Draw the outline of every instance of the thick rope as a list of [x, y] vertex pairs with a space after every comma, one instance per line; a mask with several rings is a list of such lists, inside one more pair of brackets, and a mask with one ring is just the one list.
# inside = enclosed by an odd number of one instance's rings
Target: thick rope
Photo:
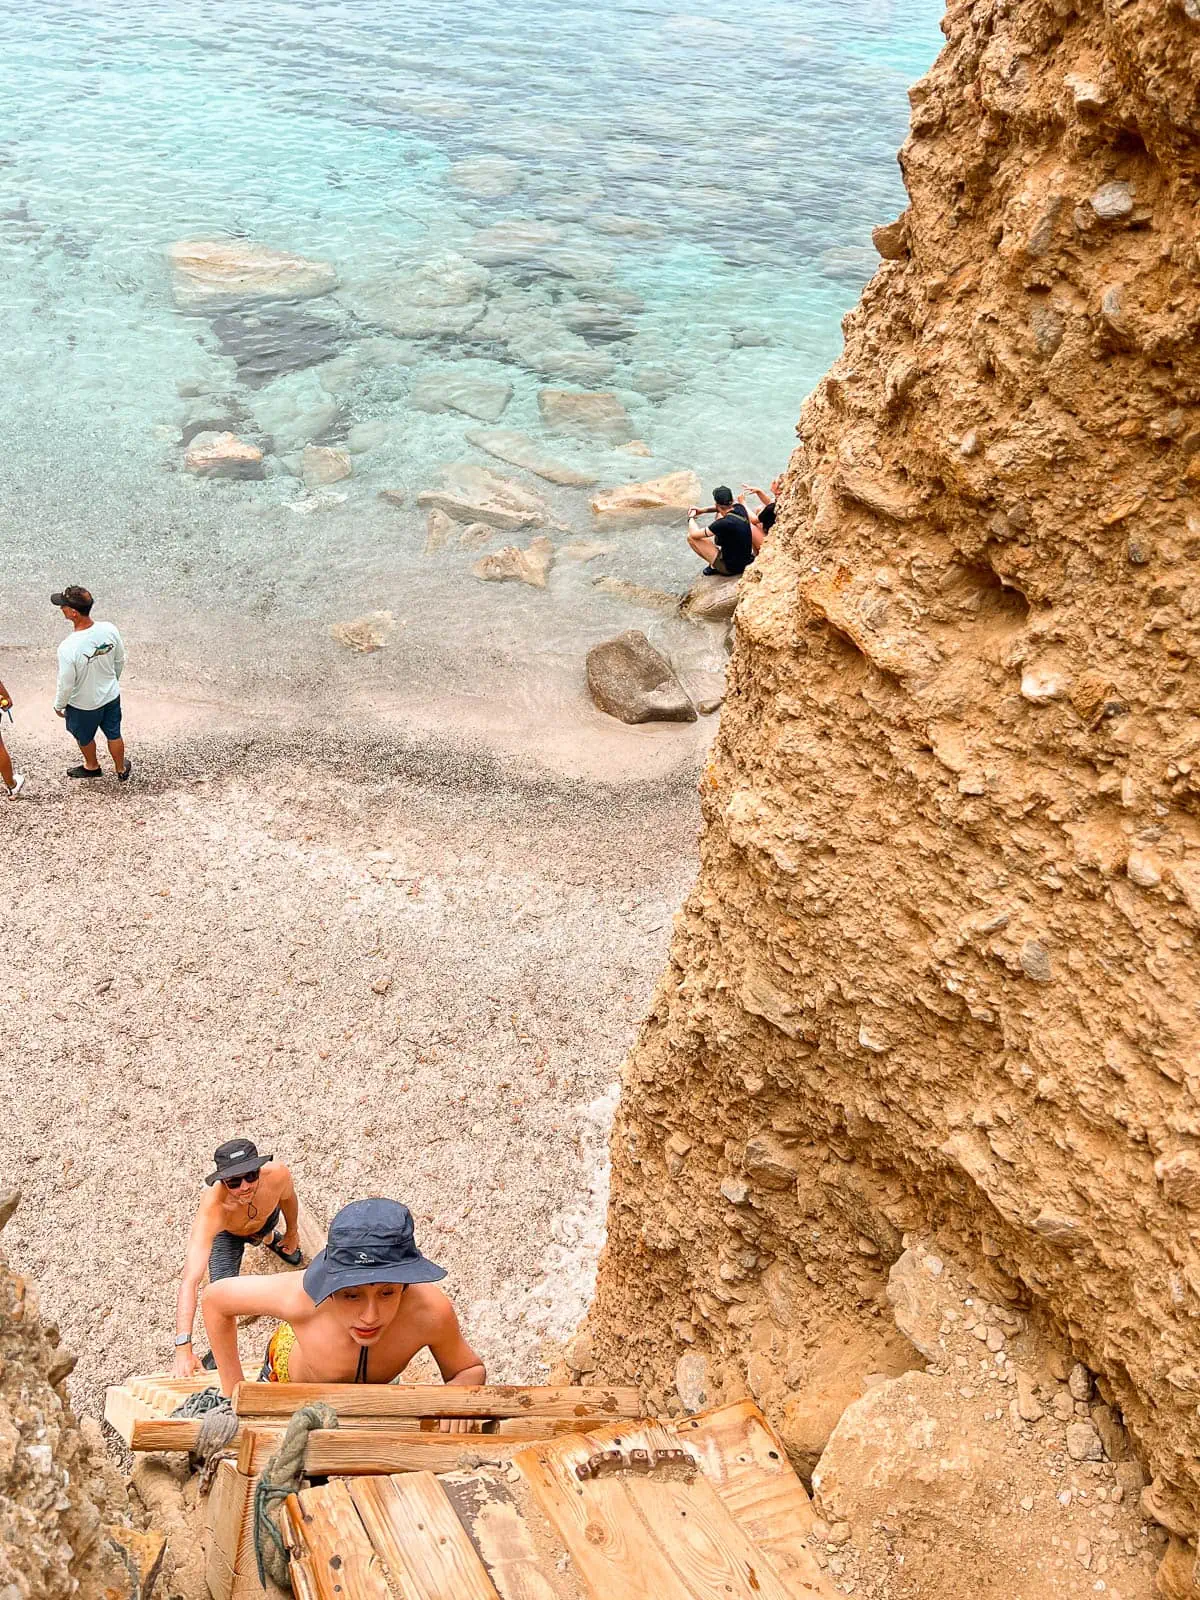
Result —
[[227, 1448], [236, 1438], [240, 1422], [233, 1412], [229, 1401], [223, 1398], [217, 1388], [210, 1387], [190, 1395], [171, 1415], [175, 1418], [200, 1419], [197, 1440], [190, 1453], [192, 1460], [200, 1465], [200, 1489], [202, 1493], [207, 1491], [220, 1463], [229, 1453]]
[[256, 1482], [254, 1498], [254, 1543], [259, 1582], [265, 1586], [267, 1576], [282, 1589], [291, 1587], [288, 1549], [276, 1521], [275, 1510], [291, 1494], [299, 1491], [304, 1474], [306, 1452], [309, 1434], [316, 1429], [333, 1429], [339, 1427], [335, 1409], [324, 1403], [316, 1402], [301, 1407], [292, 1415], [278, 1450], [268, 1461]]

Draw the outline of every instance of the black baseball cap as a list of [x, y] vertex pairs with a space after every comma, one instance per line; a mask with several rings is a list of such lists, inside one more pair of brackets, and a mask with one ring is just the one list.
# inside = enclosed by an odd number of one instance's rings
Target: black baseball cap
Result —
[[56, 608], [68, 606], [85, 613], [89, 611], [94, 603], [93, 595], [84, 587], [77, 585], [68, 585], [61, 591], [50, 594], [51, 605]]
[[210, 1186], [229, 1177], [241, 1176], [259, 1169], [274, 1157], [260, 1155], [253, 1141], [243, 1138], [228, 1141], [219, 1146], [213, 1155], [215, 1170], [205, 1178], [205, 1183]]
[[727, 506], [733, 504], [733, 495], [731, 489], [726, 486], [719, 486], [713, 490], [713, 499], [715, 504], [719, 506]]
[[437, 1282], [446, 1277], [446, 1270], [423, 1256], [415, 1245], [413, 1217], [407, 1205], [383, 1198], [370, 1198], [348, 1204], [337, 1213], [329, 1228], [327, 1246], [317, 1254], [304, 1274], [304, 1291], [318, 1305], [339, 1290], [375, 1283], [422, 1284]]

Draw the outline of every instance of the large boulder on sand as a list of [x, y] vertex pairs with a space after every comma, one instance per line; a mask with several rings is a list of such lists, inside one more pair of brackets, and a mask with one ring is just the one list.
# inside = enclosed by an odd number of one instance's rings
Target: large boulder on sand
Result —
[[230, 432], [218, 433], [201, 433], [193, 438], [184, 458], [185, 470], [199, 477], [251, 480], [261, 480], [265, 475], [262, 450]]
[[176, 302], [183, 308], [202, 307], [223, 301], [313, 298], [335, 289], [339, 280], [333, 265], [241, 240], [188, 240], [175, 243], [167, 250]]
[[702, 492], [699, 477], [694, 471], [686, 470], [667, 474], [657, 479], [618, 486], [598, 492], [591, 501], [591, 509], [596, 516], [632, 514], [660, 511], [687, 511], [699, 501]]
[[600, 439], [615, 444], [622, 444], [634, 438], [634, 430], [628, 412], [616, 395], [610, 392], [587, 392], [553, 388], [542, 388], [538, 395], [539, 408], [545, 425], [551, 430]]
[[683, 614], [694, 620], [720, 622], [728, 621], [733, 615], [737, 602], [739, 577], [728, 577], [701, 574], [690, 587], [679, 608]]
[[691, 722], [697, 719], [696, 709], [668, 661], [639, 630], [630, 630], [616, 638], [592, 648], [587, 655], [587, 677], [589, 689], [597, 706], [610, 715], [631, 724], [657, 720]]

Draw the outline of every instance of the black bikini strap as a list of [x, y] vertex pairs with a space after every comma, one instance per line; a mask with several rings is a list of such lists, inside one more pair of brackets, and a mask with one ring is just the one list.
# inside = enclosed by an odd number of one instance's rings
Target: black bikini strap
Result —
[[367, 1375], [368, 1351], [365, 1346], [360, 1348], [354, 1383], [367, 1383]]

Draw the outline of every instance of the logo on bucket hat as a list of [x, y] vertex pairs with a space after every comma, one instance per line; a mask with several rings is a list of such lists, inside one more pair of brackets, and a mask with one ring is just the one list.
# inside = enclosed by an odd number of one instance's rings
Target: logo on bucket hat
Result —
[[372, 1198], [350, 1203], [337, 1213], [329, 1228], [327, 1245], [314, 1259], [304, 1275], [304, 1291], [318, 1304], [339, 1290], [374, 1283], [418, 1284], [438, 1282], [447, 1275], [445, 1269], [426, 1258], [415, 1245], [413, 1218], [407, 1205], [383, 1198]]

